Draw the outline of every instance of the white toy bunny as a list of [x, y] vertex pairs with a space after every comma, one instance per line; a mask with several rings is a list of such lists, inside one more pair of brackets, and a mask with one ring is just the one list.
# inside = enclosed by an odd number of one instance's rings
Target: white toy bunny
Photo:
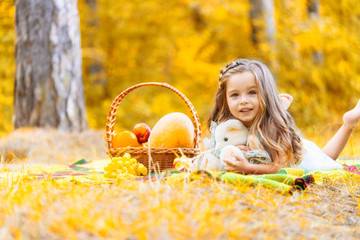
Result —
[[245, 157], [244, 153], [238, 148], [234, 146], [239, 145], [246, 145], [247, 142], [248, 130], [239, 120], [231, 119], [221, 123], [216, 127], [215, 132], [215, 155], [214, 153], [209, 157], [205, 168], [213, 170], [223, 170], [225, 165], [223, 161], [224, 157], [229, 157], [233, 153], [240, 155], [243, 159]]
[[194, 170], [196, 164], [197, 169], [204, 170], [215, 170], [220, 171], [224, 169], [225, 164], [223, 161], [224, 158], [228, 158], [232, 157], [232, 153], [236, 154], [247, 160], [251, 163], [268, 163], [271, 161], [269, 156], [266, 151], [260, 150], [252, 150], [244, 152], [235, 146], [240, 145], [246, 145], [249, 131], [239, 120], [235, 119], [231, 119], [217, 125], [217, 127], [215, 123], [211, 128], [212, 134], [209, 141], [211, 141], [213, 137], [215, 141], [211, 142], [213, 143], [208, 144], [211, 149], [202, 153], [200, 156], [196, 157], [196, 159], [191, 170]]

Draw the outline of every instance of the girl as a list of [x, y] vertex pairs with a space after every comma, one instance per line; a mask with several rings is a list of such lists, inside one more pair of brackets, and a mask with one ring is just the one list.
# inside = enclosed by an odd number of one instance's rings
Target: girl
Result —
[[[357, 123], [360, 119], [360, 100], [354, 109], [346, 113], [343, 118], [344, 123], [335, 135], [322, 150], [313, 143], [300, 137], [293, 120], [289, 113], [284, 109], [288, 107], [284, 102], [284, 97], [288, 99], [289, 106], [292, 100], [287, 96], [279, 95], [276, 86], [274, 79], [269, 69], [263, 63], [253, 60], [239, 59], [227, 65], [221, 72], [219, 79], [219, 87], [215, 99], [215, 104], [210, 114], [208, 121], [208, 128], [212, 121], [219, 123], [227, 120], [233, 118], [240, 120], [245, 126], [249, 128], [248, 145], [249, 149], [263, 149], [268, 152], [272, 160], [271, 164], [250, 164], [244, 159], [235, 155], [227, 156], [224, 162], [226, 163], [225, 170], [246, 174], [256, 174], [277, 173], [280, 168], [287, 167], [296, 167], [304, 169], [306, 171], [316, 170], [343, 169], [342, 165], [334, 161], [339, 155], [344, 147]], [[239, 147], [243, 150], [247, 150], [247, 147]]]

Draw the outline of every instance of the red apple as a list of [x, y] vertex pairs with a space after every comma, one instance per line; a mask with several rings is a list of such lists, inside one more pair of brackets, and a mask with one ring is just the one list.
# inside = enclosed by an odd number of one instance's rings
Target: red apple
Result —
[[137, 124], [136, 124], [132, 130], [132, 131], [136, 136], [139, 143], [143, 143], [147, 142], [151, 132], [151, 128], [145, 123], [139, 123]]

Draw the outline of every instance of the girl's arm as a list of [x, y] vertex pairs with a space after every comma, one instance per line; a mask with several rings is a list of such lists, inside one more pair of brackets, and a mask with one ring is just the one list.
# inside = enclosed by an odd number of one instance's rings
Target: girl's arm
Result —
[[242, 159], [241, 157], [237, 155], [232, 156], [236, 158], [234, 159], [223, 159], [226, 164], [224, 169], [225, 171], [234, 172], [242, 174], [273, 174], [278, 172], [283, 166], [279, 164], [275, 164], [275, 162], [271, 162], [270, 164], [250, 164], [246, 159]]

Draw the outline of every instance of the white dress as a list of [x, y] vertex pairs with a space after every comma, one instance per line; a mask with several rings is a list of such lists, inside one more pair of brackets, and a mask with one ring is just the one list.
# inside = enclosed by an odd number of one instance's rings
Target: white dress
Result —
[[302, 138], [303, 148], [304, 154], [303, 152], [303, 157], [301, 163], [297, 166], [294, 168], [299, 168], [304, 170], [306, 172], [314, 170], [323, 170], [340, 169], [344, 169], [343, 165], [340, 164], [336, 162], [331, 158], [324, 153], [316, 144], [306, 139]]

